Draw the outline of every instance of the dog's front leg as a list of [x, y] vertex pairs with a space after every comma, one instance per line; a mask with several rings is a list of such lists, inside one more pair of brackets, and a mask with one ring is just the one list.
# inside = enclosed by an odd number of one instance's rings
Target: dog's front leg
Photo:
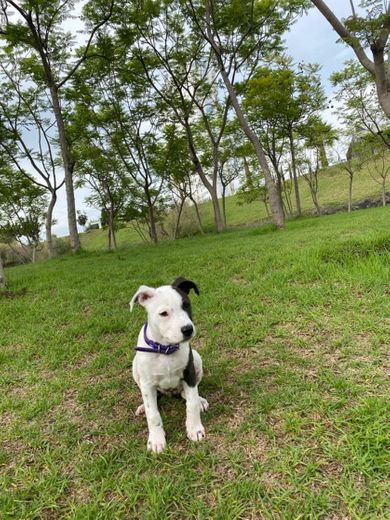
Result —
[[189, 439], [194, 441], [198, 441], [202, 440], [205, 436], [205, 430], [201, 422], [200, 415], [201, 410], [199, 394], [197, 385], [195, 386], [190, 386], [184, 382], [183, 385], [183, 393], [186, 400], [186, 425], [187, 435]]
[[164, 431], [161, 417], [158, 409], [157, 400], [157, 391], [155, 387], [147, 385], [141, 385], [141, 391], [143, 399], [146, 418], [148, 426], [149, 434], [147, 445], [147, 450], [156, 453], [161, 453], [166, 446], [165, 432]]

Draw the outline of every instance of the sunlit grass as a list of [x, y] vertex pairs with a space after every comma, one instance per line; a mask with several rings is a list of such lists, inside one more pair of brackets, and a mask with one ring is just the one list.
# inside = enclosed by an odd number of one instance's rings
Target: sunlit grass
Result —
[[[83, 253], [36, 264], [7, 269], [11, 292], [0, 298], [0, 518], [145, 519], [342, 519], [389, 519], [389, 428], [390, 254], [389, 208], [290, 221], [284, 231], [276, 232], [269, 226], [165, 242], [155, 246], [139, 245], [124, 247], [115, 252]], [[140, 283], [155, 286], [172, 281], [179, 274], [191, 278], [200, 286], [200, 296], [192, 298], [198, 334], [193, 343], [203, 356], [205, 375], [200, 391], [210, 402], [210, 411], [203, 416], [208, 438], [203, 443], [193, 444], [185, 437], [185, 406], [178, 400], [162, 400], [162, 412], [169, 449], [158, 457], [146, 453], [146, 421], [133, 415], [141, 397], [131, 378], [132, 350], [145, 315], [139, 307], [130, 315], [127, 304]]]

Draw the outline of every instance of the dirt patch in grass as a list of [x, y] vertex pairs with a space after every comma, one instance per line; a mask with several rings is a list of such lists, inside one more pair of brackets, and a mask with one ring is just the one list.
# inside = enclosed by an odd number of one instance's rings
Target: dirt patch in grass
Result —
[[0, 290], [0, 298], [7, 298], [9, 299], [21, 297], [25, 296], [27, 293], [27, 288], [23, 288], [17, 291], [5, 290]]

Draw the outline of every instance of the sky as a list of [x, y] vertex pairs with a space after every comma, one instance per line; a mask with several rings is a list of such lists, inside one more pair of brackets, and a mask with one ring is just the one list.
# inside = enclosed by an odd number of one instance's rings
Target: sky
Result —
[[[320, 74], [325, 91], [329, 99], [332, 99], [333, 91], [329, 78], [334, 71], [341, 70], [345, 61], [354, 57], [353, 51], [346, 45], [341, 42], [337, 43], [338, 36], [317, 9], [311, 9], [308, 14], [300, 18], [293, 26], [291, 30], [285, 37], [288, 55], [292, 56], [295, 62], [318, 63], [322, 66]], [[68, 235], [65, 193], [64, 187], [59, 193], [58, 201], [54, 213], [54, 217], [58, 223], [53, 226], [53, 233], [59, 236]], [[99, 211], [86, 205], [84, 200], [88, 193], [88, 189], [79, 189], [75, 191], [76, 208], [86, 213], [90, 221], [97, 220], [99, 216]], [[328, 0], [327, 4], [340, 19], [350, 16], [350, 5], [349, 0]], [[330, 123], [335, 124], [337, 118], [331, 109], [327, 109], [323, 115], [324, 119]]]

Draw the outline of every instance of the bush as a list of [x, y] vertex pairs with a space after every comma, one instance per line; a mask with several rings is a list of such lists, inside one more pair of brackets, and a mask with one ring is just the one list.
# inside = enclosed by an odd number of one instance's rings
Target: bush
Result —
[[[195, 209], [193, 205], [186, 203], [183, 208], [179, 226], [179, 237], [191, 236], [199, 233], [200, 232], [196, 218]], [[166, 216], [164, 223], [164, 228], [167, 234], [170, 239], [174, 239], [175, 227], [177, 214], [174, 207]]]

